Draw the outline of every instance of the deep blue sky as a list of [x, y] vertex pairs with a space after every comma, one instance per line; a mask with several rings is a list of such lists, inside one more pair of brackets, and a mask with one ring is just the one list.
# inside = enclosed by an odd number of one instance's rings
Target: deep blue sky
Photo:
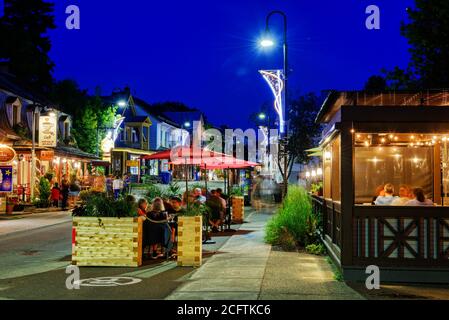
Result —
[[[113, 88], [129, 85], [135, 94], [151, 103], [161, 101], [180, 101], [205, 111], [210, 121], [217, 125], [224, 124], [244, 128], [249, 126], [248, 116], [264, 103], [272, 101], [271, 92], [257, 71], [282, 67], [282, 46], [267, 52], [259, 49], [257, 41], [264, 31], [266, 14], [272, 10], [283, 10], [289, 17], [290, 66], [293, 70], [289, 85], [291, 92], [319, 91], [325, 89], [360, 89], [370, 75], [379, 73], [382, 68], [403, 67], [409, 58], [406, 39], [399, 35], [400, 22], [406, 19], [406, 7], [413, 4], [413, 0], [313, 0], [211, 0], [207, 1], [185, 0], [158, 1], [150, 0], [58, 0], [55, 8], [57, 29], [51, 32], [53, 44], [51, 56], [56, 65], [55, 74], [57, 79], [71, 78], [77, 80], [81, 86], [93, 92], [96, 86], [100, 86], [103, 94], [109, 94]], [[81, 30], [65, 30], [65, 7], [70, 4], [79, 5], [81, 12]], [[381, 30], [370, 31], [365, 28], [365, 8], [373, 3], [381, 8]], [[282, 21], [279, 15], [271, 21], [273, 33], [281, 39]]]

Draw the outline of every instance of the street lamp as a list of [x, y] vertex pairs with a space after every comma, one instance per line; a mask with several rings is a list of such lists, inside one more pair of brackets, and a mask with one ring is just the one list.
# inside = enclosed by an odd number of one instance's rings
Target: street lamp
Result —
[[36, 151], [35, 153], [36, 147], [36, 124], [39, 120], [41, 113], [44, 112], [44, 113], [49, 112], [49, 116], [56, 117], [56, 113], [52, 109], [45, 106], [41, 106], [40, 104], [35, 103], [35, 106], [32, 112], [32, 129], [31, 127], [32, 135], [32, 139], [31, 162], [31, 171], [30, 192], [31, 200], [33, 200], [35, 195], [35, 191], [36, 167]]
[[276, 14], [281, 15], [283, 18], [284, 33], [283, 36], [283, 92], [284, 100], [283, 98], [282, 108], [279, 126], [280, 126], [280, 138], [281, 136], [280, 144], [283, 145], [283, 149], [282, 149], [284, 161], [283, 170], [284, 171], [283, 178], [283, 196], [285, 197], [287, 193], [288, 187], [288, 172], [287, 174], [288, 166], [287, 141], [287, 127], [286, 129], [287, 115], [286, 110], [288, 105], [287, 100], [287, 83], [289, 70], [288, 69], [288, 55], [287, 32], [287, 17], [285, 13], [281, 11], [272, 11], [267, 15], [266, 20], [266, 26], [264, 38], [260, 42], [260, 46], [266, 48], [273, 47], [275, 43], [270, 36], [270, 30], [269, 25], [271, 17]]
[[127, 101], [122, 100], [118, 101], [118, 103], [117, 103], [119, 107], [123, 108], [126, 107], [127, 103], [125, 102]]

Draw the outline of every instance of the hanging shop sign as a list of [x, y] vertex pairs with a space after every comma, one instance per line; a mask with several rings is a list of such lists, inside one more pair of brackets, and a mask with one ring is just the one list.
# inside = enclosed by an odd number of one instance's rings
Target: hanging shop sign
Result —
[[8, 146], [4, 145], [0, 145], [0, 163], [8, 163], [14, 160], [16, 153], [14, 149]]
[[53, 114], [48, 116], [39, 116], [39, 147], [56, 147], [57, 143], [57, 118]]
[[13, 190], [12, 176], [13, 174], [13, 167], [11, 166], [0, 166], [0, 192], [12, 192]]
[[139, 161], [137, 160], [127, 160], [126, 163], [127, 167], [138, 167], [139, 165]]
[[54, 157], [54, 151], [50, 150], [43, 150], [41, 151], [40, 152], [40, 157], [39, 157], [41, 161], [52, 161]]

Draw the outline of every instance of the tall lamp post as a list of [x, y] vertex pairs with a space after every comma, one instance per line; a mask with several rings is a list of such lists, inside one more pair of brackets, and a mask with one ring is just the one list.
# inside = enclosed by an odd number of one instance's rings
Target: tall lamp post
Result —
[[288, 187], [288, 160], [287, 147], [288, 137], [287, 133], [288, 129], [286, 124], [287, 122], [287, 115], [286, 111], [288, 106], [287, 99], [288, 98], [287, 91], [287, 84], [289, 71], [288, 66], [288, 55], [287, 32], [287, 17], [285, 13], [281, 11], [273, 11], [268, 14], [266, 18], [266, 22], [265, 37], [261, 40], [260, 45], [266, 48], [275, 46], [274, 40], [270, 38], [270, 32], [269, 25], [270, 19], [273, 15], [277, 14], [282, 16], [284, 24], [283, 45], [283, 95], [284, 97], [282, 107], [282, 117], [280, 117], [280, 124], [279, 122], [280, 130], [280, 150], [283, 157], [283, 196], [285, 197], [287, 193]]

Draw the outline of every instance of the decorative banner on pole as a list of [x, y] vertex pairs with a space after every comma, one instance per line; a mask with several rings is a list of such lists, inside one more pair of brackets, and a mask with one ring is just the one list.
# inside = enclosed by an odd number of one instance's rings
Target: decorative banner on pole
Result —
[[57, 143], [57, 119], [55, 115], [51, 115], [47, 116], [40, 116], [39, 119], [39, 143], [38, 143], [40, 147], [56, 147]]
[[274, 107], [279, 117], [279, 125], [280, 133], [284, 133], [285, 131], [284, 115], [283, 96], [284, 89], [283, 70], [259, 70], [259, 72], [267, 82], [271, 89], [275, 99], [274, 103]]
[[13, 190], [12, 176], [13, 172], [13, 167], [11, 166], [0, 166], [0, 193], [3, 192], [12, 192]]

